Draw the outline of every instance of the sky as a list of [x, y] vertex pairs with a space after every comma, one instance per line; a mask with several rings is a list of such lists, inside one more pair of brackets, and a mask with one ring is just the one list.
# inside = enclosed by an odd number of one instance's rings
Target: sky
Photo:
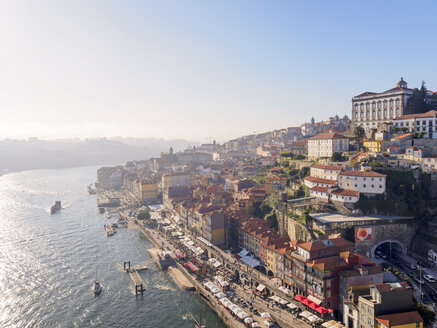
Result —
[[435, 41], [437, 1], [266, 1], [248, 0], [192, 1], [76, 0], [66, 1], [2, 0], [0, 7], [0, 138], [17, 138], [38, 137], [48, 139], [78, 137], [105, 137], [118, 136], [137, 137], [182, 138], [202, 142], [227, 140], [248, 134], [299, 125], [311, 119], [322, 120], [334, 115], [351, 115], [351, 97], [366, 91], [380, 92], [392, 88], [402, 76], [410, 87], [418, 87], [423, 79], [430, 90], [437, 90], [437, 45]]

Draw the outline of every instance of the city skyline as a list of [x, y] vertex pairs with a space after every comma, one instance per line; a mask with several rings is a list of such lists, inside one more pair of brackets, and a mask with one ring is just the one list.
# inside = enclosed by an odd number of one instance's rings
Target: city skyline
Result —
[[[273, 5], [260, 2], [180, 3], [138, 2], [46, 2], [17, 1], [0, 4], [0, 45], [1, 51], [0, 108], [3, 115], [0, 125], [0, 138], [18, 138], [37, 137], [45, 139], [80, 137], [109, 137], [119, 135], [129, 137], [184, 138], [201, 142], [229, 140], [244, 135], [299, 125], [312, 118], [323, 120], [335, 115], [351, 115], [351, 98], [365, 91], [381, 92], [395, 86], [400, 77], [404, 77], [410, 87], [419, 87], [423, 79], [430, 90], [437, 90], [436, 67], [432, 59], [437, 47], [427, 37], [437, 26], [432, 16], [436, 5], [426, 1], [422, 7], [413, 7], [407, 2], [392, 2], [364, 7], [347, 2], [325, 3], [277, 2]], [[353, 14], [359, 9], [359, 17]]]

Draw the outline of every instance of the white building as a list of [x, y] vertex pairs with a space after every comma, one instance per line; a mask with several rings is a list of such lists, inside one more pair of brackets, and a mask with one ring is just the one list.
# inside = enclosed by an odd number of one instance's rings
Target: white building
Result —
[[319, 178], [324, 179], [333, 180], [337, 180], [337, 177], [340, 172], [344, 170], [344, 166], [334, 165], [313, 164], [310, 168], [310, 176]]
[[425, 113], [404, 115], [393, 120], [393, 127], [399, 129], [405, 129], [409, 132], [423, 132], [425, 138], [437, 138], [437, 111], [432, 110]]
[[339, 173], [338, 180], [338, 186], [341, 188], [357, 191], [360, 193], [369, 194], [383, 194], [386, 190], [386, 175], [382, 174], [372, 171], [344, 171]]
[[342, 189], [336, 186], [331, 188], [329, 187], [314, 187], [310, 189], [310, 196], [315, 197], [322, 200], [326, 200], [328, 202], [333, 201], [347, 203], [354, 203], [358, 202], [360, 194], [358, 191]]
[[394, 119], [407, 114], [406, 109], [408, 98], [413, 95], [413, 89], [407, 88], [407, 83], [401, 78], [396, 87], [380, 93], [370, 92], [365, 92], [352, 98], [352, 116], [353, 126], [357, 126], [361, 125], [365, 128], [378, 128], [379, 123], [385, 123], [390, 122]]
[[339, 133], [322, 133], [308, 139], [308, 158], [331, 157], [333, 153], [337, 152], [340, 153], [347, 152], [349, 149], [349, 139], [341, 134]]

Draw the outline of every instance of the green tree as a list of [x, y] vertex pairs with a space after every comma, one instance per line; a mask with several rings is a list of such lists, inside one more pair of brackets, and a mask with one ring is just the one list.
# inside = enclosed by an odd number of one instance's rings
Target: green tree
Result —
[[291, 158], [295, 155], [290, 151], [282, 151], [280, 154], [281, 157], [290, 158]]
[[137, 219], [141, 220], [148, 219], [149, 219], [151, 215], [150, 214], [150, 213], [146, 211], [143, 211], [137, 214]]
[[340, 162], [344, 161], [344, 157], [338, 152], [334, 152], [331, 157], [331, 160], [334, 162]]
[[361, 148], [361, 142], [365, 135], [365, 131], [363, 127], [362, 126], [358, 126], [354, 128], [353, 133], [353, 134], [356, 139], [358, 146], [358, 150], [362, 149]]
[[310, 173], [310, 168], [308, 167], [303, 167], [300, 171], [298, 175], [298, 177], [302, 179], [309, 175]]
[[427, 94], [427, 91], [424, 80], [423, 82], [422, 80], [422, 84], [420, 89], [416, 88], [413, 91], [413, 95], [408, 99], [406, 108], [408, 113], [423, 113], [428, 111], [432, 109], [432, 102], [429, 98]]

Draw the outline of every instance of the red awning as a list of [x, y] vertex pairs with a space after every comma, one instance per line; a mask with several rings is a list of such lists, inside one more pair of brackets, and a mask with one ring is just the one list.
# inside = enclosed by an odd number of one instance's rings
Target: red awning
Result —
[[294, 297], [294, 299], [300, 302], [304, 299], [305, 299], [307, 298], [302, 295], [298, 295]]
[[184, 255], [179, 252], [180, 251], [175, 251], [175, 254], [180, 257], [183, 258], [184, 258]]
[[190, 268], [193, 272], [197, 272], [199, 269], [199, 268], [190, 262], [186, 262], [185, 265], [185, 266]]
[[333, 312], [333, 310], [331, 309], [327, 309], [321, 306], [307, 298], [302, 295], [298, 295], [294, 297], [294, 299], [306, 305], [319, 313], [323, 314], [329, 312]]

